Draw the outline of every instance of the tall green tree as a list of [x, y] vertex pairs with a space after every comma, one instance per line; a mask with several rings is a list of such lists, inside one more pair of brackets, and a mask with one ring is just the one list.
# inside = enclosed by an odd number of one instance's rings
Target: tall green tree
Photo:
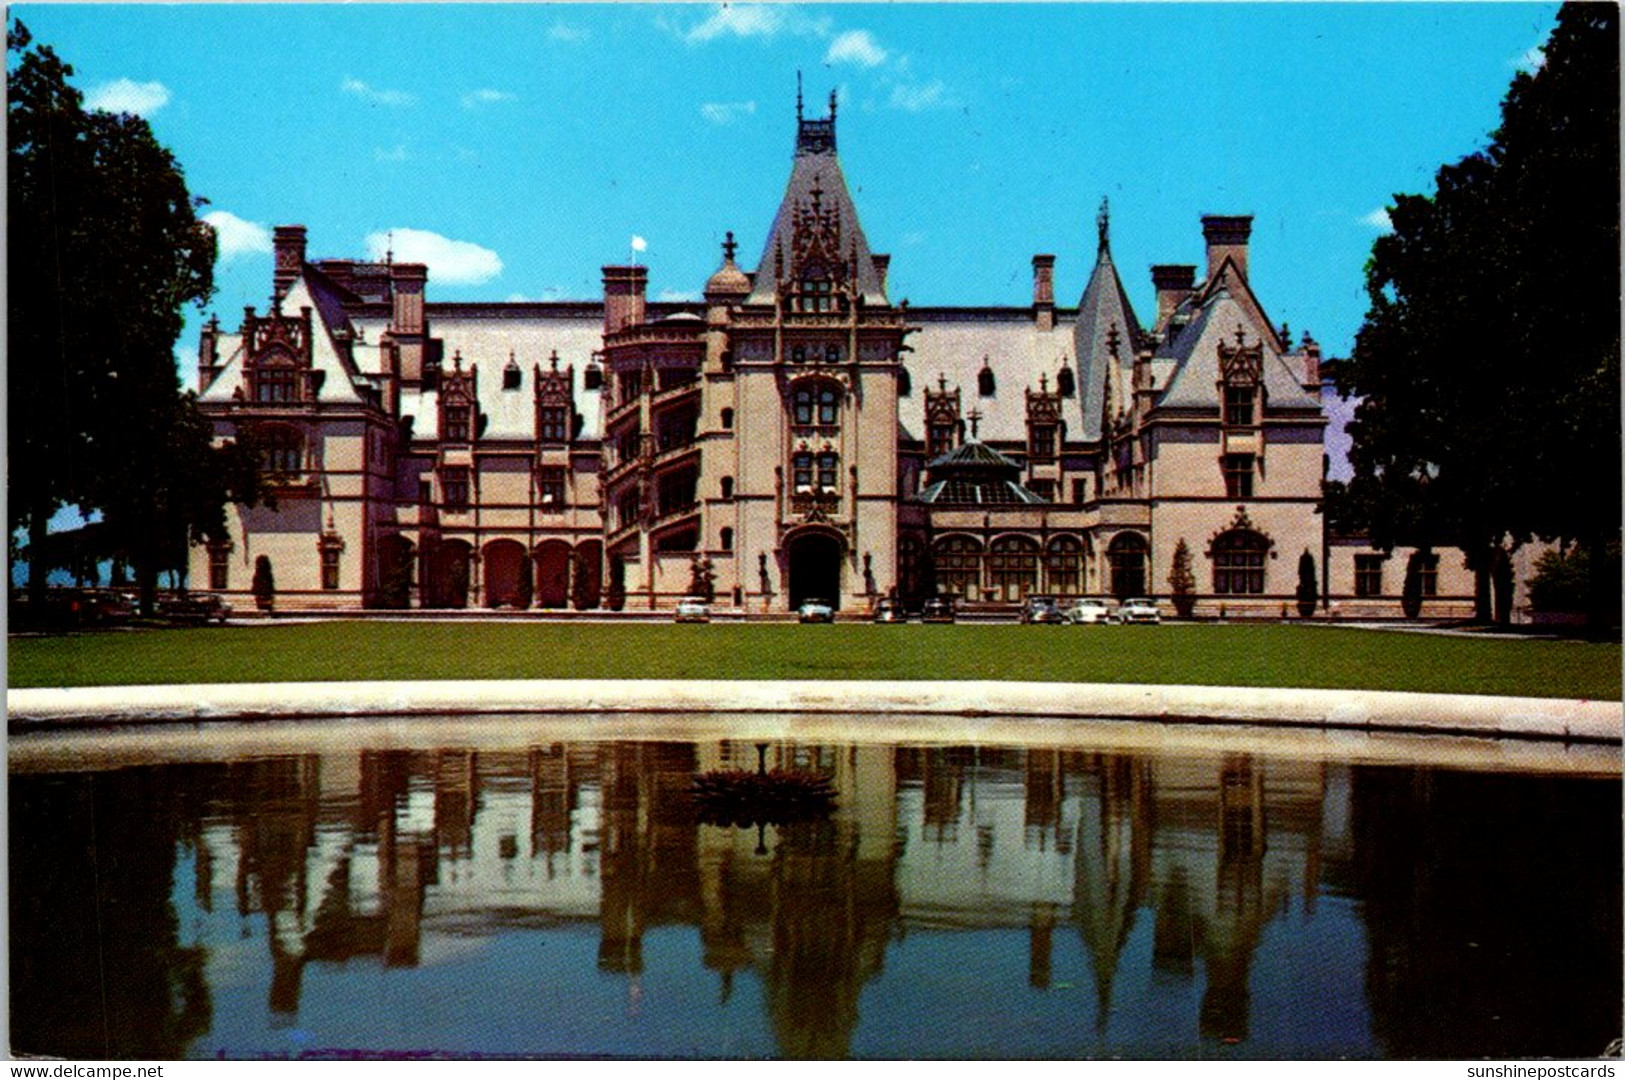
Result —
[[[67, 82], [74, 72], [46, 46], [33, 46], [25, 26], [8, 26], [8, 51], [17, 55], [8, 77], [10, 403], [7, 478], [11, 499], [10, 530], [26, 529], [37, 554], [50, 517], [65, 504], [101, 512], [116, 551], [134, 568], [144, 610], [150, 611], [159, 571], [184, 566], [188, 541], [225, 537], [224, 501], [254, 501], [258, 479], [241, 446], [214, 447], [210, 426], [181, 388], [174, 353], [187, 303], [203, 304], [213, 292], [214, 231], [198, 218], [180, 166], [141, 117], [84, 111], [81, 95]], [[48, 566], [44, 558], [31, 558], [30, 590], [42, 590]]]
[[[1606, 550], [1620, 535], [1619, 290], [1619, 47], [1616, 6], [1572, 2], [1561, 9], [1538, 72], [1518, 74], [1503, 103], [1501, 125], [1487, 148], [1439, 170], [1432, 195], [1396, 195], [1390, 216], [1394, 231], [1376, 240], [1367, 270], [1368, 312], [1351, 358], [1329, 372], [1341, 390], [1362, 398], [1351, 425], [1353, 480], [1328, 490], [1328, 511], [1338, 525], [1368, 530], [1376, 544], [1461, 547], [1480, 579], [1480, 615], [1490, 617], [1489, 585], [1504, 545], [1539, 537], [1577, 540], [1591, 550]], [[1599, 574], [1591, 604], [1595, 619], [1608, 620], [1619, 599]]]

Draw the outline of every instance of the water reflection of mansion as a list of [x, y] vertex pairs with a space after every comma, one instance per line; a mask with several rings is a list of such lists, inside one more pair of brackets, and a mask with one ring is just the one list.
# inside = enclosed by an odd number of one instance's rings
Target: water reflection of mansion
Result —
[[839, 790], [839, 807], [827, 822], [760, 831], [698, 825], [687, 793], [695, 771], [757, 762], [751, 743], [558, 745], [521, 752], [409, 751], [302, 757], [232, 765], [221, 814], [207, 814], [195, 837], [194, 902], [205, 913], [233, 904], [238, 917], [267, 927], [270, 1019], [295, 1023], [305, 976], [314, 966], [366, 959], [392, 968], [433, 964], [448, 941], [548, 925], [595, 928], [599, 977], [639, 980], [646, 934], [661, 926], [691, 928], [723, 998], [744, 978], [759, 980], [780, 1054], [835, 1057], [849, 1053], [864, 988], [883, 969], [891, 944], [911, 932], [1026, 930], [1025, 986], [1049, 990], [1056, 948], [1084, 949], [1093, 977], [1093, 1037], [1109, 1037], [1116, 983], [1125, 977], [1130, 932], [1152, 921], [1151, 975], [1201, 987], [1200, 1021], [1189, 1042], [1247, 1039], [1251, 965], [1262, 932], [1294, 902], [1311, 908], [1331, 866], [1347, 858], [1347, 771], [1342, 767], [1239, 756], [1180, 760], [1039, 749], [771, 746], [769, 761], [825, 772]]

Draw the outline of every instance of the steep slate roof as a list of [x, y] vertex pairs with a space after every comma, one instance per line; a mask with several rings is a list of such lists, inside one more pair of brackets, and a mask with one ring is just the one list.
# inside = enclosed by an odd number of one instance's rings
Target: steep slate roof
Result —
[[1221, 377], [1217, 347], [1221, 341], [1233, 342], [1238, 325], [1243, 329], [1248, 344], [1263, 342], [1262, 373], [1267, 410], [1302, 409], [1319, 413], [1320, 405], [1308, 395], [1275, 348], [1275, 336], [1266, 324], [1261, 328], [1248, 308], [1223, 288], [1207, 296], [1190, 324], [1159, 355], [1159, 361], [1172, 361], [1172, 373], [1157, 403], [1160, 408], [1218, 408], [1218, 387]]
[[859, 291], [866, 304], [884, 305], [888, 302], [834, 148], [834, 104], [832, 99], [829, 119], [822, 121], [799, 121], [796, 152], [786, 191], [767, 238], [747, 304], [773, 304], [779, 286], [778, 273], [780, 252], [785, 274], [790, 273], [793, 248], [794, 217], [796, 206], [810, 207], [814, 202], [813, 191], [817, 187], [822, 206], [837, 211], [841, 232], [839, 259], [846, 261], [855, 249]]
[[[1125, 394], [1131, 383], [1132, 369], [1141, 329], [1111, 257], [1106, 220], [1103, 212], [1099, 224], [1099, 241], [1096, 263], [1079, 304], [1074, 333], [1074, 351], [1083, 374], [1079, 381], [1082, 416], [1078, 437], [1089, 442], [1101, 438], [1102, 409], [1108, 372], [1111, 378], [1114, 401], [1110, 404], [1113, 414], [1126, 402]], [[1115, 367], [1107, 344], [1114, 326], [1118, 333], [1118, 353]]]
[[[341, 305], [332, 294], [332, 285], [325, 280], [308, 280], [303, 276], [291, 283], [280, 305], [283, 314], [298, 313], [303, 306], [312, 308], [312, 368], [325, 376], [317, 396], [318, 402], [325, 404], [359, 404], [362, 399], [356, 388], [358, 370], [346, 364], [333, 339], [333, 330], [350, 327]], [[230, 402], [239, 387], [244, 388], [245, 355], [241, 335], [221, 335], [217, 346], [228, 358], [217, 378], [198, 398], [204, 402]]]
[[[432, 335], [444, 341], [443, 370], [451, 370], [454, 355], [461, 354], [463, 368], [479, 367], [476, 391], [480, 412], [488, 419], [481, 440], [511, 439], [528, 441], [535, 437], [535, 368], [539, 366], [544, 374], [550, 370], [551, 356], [556, 351], [561, 372], [573, 366], [573, 409], [584, 418], [579, 438], [596, 439], [601, 435], [601, 390], [584, 390], [584, 373], [594, 353], [601, 348], [602, 319], [565, 312], [506, 313], [485, 317], [475, 314], [439, 315], [432, 303], [426, 307]], [[415, 415], [414, 438], [435, 437], [438, 425], [438, 394], [437, 390], [402, 393], [402, 413]], [[522, 372], [519, 389], [503, 390], [503, 374], [511, 355]]]
[[[1077, 392], [1061, 399], [1061, 415], [1069, 442], [1081, 438], [1083, 420], [1079, 405], [1082, 383], [1075, 366], [1070, 316], [1057, 311], [1055, 328], [1047, 333], [1036, 328], [1030, 307], [992, 309], [910, 308], [908, 321], [920, 329], [906, 339], [911, 350], [901, 357], [910, 378], [910, 394], [898, 398], [900, 434], [903, 439], [923, 440], [925, 433], [925, 390], [937, 390], [941, 378], [949, 389], [961, 388], [961, 417], [970, 433], [969, 413], [974, 409], [980, 414], [975, 435], [986, 441], [1026, 441], [1026, 390], [1039, 388], [1041, 374], [1053, 389], [1062, 366], [1073, 366]], [[978, 381], [985, 360], [994, 374], [995, 394], [980, 396]]]

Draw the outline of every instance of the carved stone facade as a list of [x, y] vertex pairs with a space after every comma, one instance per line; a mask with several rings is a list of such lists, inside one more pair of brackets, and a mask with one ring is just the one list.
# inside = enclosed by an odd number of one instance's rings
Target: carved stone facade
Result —
[[739, 266], [732, 232], [700, 302], [649, 302], [644, 266], [604, 266], [602, 300], [546, 303], [433, 303], [423, 265], [306, 259], [303, 227], [278, 227], [270, 311], [249, 310], [235, 335], [210, 321], [200, 343], [201, 400], [222, 440], [255, 432], [277, 485], [277, 506], [233, 511], [231, 544], [194, 553], [192, 578], [251, 607], [248, 589], [258, 559], [273, 563], [280, 611], [368, 607], [665, 610], [690, 591], [696, 562], [707, 561], [718, 605], [750, 614], [789, 611], [812, 597], [861, 613], [886, 594], [914, 605], [941, 591], [974, 605], [1011, 605], [1027, 595], [1167, 597], [1174, 550], [1182, 539], [1195, 557], [1196, 615], [1272, 615], [1294, 610], [1301, 553], [1315, 560], [1324, 611], [1396, 615], [1406, 566], [1422, 567], [1431, 616], [1470, 611], [1472, 580], [1455, 552], [1383, 556], [1355, 539], [1327, 537], [1317, 509], [1325, 455], [1319, 348], [1306, 333], [1296, 346], [1268, 320], [1248, 281], [1250, 216], [1203, 217], [1208, 275], [1182, 264], [1152, 267], [1156, 319], [1140, 324], [1113, 262], [1107, 207], [1096, 218], [1096, 261], [1077, 307], [1055, 305], [1053, 254], [1033, 255], [1033, 300], [1022, 306], [912, 307], [888, 294], [889, 256], [872, 252], [837, 157], [834, 101], [823, 119], [798, 115], [790, 178], [753, 272]]

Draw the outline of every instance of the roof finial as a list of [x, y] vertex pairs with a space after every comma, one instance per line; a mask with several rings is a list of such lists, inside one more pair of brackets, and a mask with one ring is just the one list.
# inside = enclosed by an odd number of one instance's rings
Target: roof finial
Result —
[[833, 87], [829, 94], [829, 118], [832, 122], [836, 119], [837, 103], [837, 92]]
[[732, 230], [726, 232], [725, 236], [725, 240], [722, 246], [726, 262], [731, 264], [734, 260], [737, 246]]
[[984, 417], [979, 408], [973, 408], [967, 415], [971, 428], [971, 436], [974, 441], [978, 438], [979, 421]]
[[1103, 197], [1097, 214], [1098, 252], [1104, 253], [1109, 250], [1109, 197]]
[[798, 68], [797, 75], [797, 86], [796, 109], [798, 125], [803, 119], [803, 104], [802, 81], [802, 73]]
[[391, 229], [387, 235], [386, 252], [385, 265], [392, 265], [393, 261], [393, 231]]

